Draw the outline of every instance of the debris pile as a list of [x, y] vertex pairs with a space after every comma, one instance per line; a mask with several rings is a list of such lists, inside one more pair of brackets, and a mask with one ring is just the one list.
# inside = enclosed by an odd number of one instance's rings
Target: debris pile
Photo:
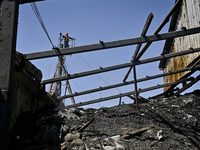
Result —
[[140, 104], [140, 108], [137, 112], [134, 104], [126, 104], [109, 108], [91, 109], [84, 109], [80, 108], [72, 109], [60, 109], [46, 110], [37, 114], [30, 114], [26, 113], [21, 115], [18, 119], [16, 126], [12, 133], [13, 148], [20, 150], [32, 150], [36, 149], [53, 150], [128, 150], [159, 149], [175, 149], [196, 150], [200, 149], [200, 91], [195, 91], [195, 92], [178, 97], [174, 97], [154, 99], [150, 99], [149, 103]]

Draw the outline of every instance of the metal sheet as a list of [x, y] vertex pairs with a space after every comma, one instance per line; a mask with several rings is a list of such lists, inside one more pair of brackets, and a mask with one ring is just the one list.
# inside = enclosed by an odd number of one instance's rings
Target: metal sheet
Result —
[[[180, 13], [176, 22], [176, 26], [175, 29], [178, 30], [184, 27], [188, 28], [199, 27], [200, 27], [200, 1], [198, 0], [184, 0], [183, 3], [183, 5], [181, 7]], [[200, 34], [194, 34], [196, 35], [191, 35], [174, 39], [173, 44], [172, 42], [171, 52], [173, 53], [178, 52], [181, 50], [185, 50], [191, 47], [192, 48], [196, 48], [200, 47]], [[167, 64], [165, 70], [164, 68], [164, 72], [166, 72], [180, 69], [184, 68], [189, 65], [192, 61], [200, 55], [200, 53], [196, 53], [194, 54], [190, 54], [174, 58], [167, 60]], [[164, 78], [164, 83], [172, 82], [177, 80], [182, 77], [185, 73], [179, 73], [179, 74], [168, 76]], [[165, 92], [168, 88], [168, 87], [164, 89]]]

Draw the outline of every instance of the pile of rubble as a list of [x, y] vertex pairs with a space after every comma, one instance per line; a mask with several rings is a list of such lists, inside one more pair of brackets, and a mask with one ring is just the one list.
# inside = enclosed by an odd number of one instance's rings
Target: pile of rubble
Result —
[[33, 114], [25, 113], [18, 118], [17, 123], [12, 133], [13, 149], [33, 150], [37, 149], [42, 150], [116, 150], [137, 150], [150, 149], [154, 150], [163, 149], [175, 149], [196, 150], [200, 149], [200, 95], [198, 95], [200, 91], [195, 91], [195, 92], [178, 97], [174, 97], [155, 99], [150, 99], [150, 103], [145, 103], [138, 105], [140, 106], [139, 111], [136, 111], [135, 104], [126, 104], [109, 108], [91, 109], [83, 109], [79, 108], [73, 109], [46, 109], [37, 114]]

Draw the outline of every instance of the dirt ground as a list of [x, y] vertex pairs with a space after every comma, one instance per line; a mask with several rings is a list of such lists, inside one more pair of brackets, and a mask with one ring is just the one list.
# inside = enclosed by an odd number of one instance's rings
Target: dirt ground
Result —
[[35, 114], [25, 113], [20, 116], [12, 133], [12, 145], [11, 149], [26, 150], [61, 150], [111, 150], [150, 150], [148, 149], [157, 150], [196, 150], [200, 149], [200, 91], [197, 90], [192, 93], [177, 97], [173, 97], [156, 99], [150, 99], [150, 103], [144, 103], [139, 105], [139, 111], [136, 111], [135, 104], [126, 104], [109, 108], [91, 109], [84, 109], [80, 108], [67, 110], [68, 109], [52, 108], [48, 107]]

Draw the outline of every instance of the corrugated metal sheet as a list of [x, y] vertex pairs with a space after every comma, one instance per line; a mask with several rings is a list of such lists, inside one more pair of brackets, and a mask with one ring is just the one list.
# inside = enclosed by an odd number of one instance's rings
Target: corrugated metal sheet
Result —
[[[183, 0], [182, 6], [181, 6], [179, 15], [178, 16], [176, 21], [175, 30], [181, 30], [183, 26], [184, 27], [189, 28], [199, 27], [200, 25], [200, 0]], [[200, 34], [195, 34], [193, 35], [187, 36], [174, 39], [171, 46], [171, 52], [177, 52], [187, 50], [190, 48], [196, 48], [200, 47]], [[164, 72], [166, 72], [180, 69], [184, 68], [190, 64], [194, 59], [200, 55], [200, 53], [194, 53], [196, 54], [191, 54], [174, 58], [168, 59], [167, 62]], [[172, 82], [179, 79], [181, 77], [186, 73], [180, 73], [174, 75], [168, 76], [164, 78], [164, 83]], [[165, 91], [169, 88], [165, 88], [164, 91]]]

